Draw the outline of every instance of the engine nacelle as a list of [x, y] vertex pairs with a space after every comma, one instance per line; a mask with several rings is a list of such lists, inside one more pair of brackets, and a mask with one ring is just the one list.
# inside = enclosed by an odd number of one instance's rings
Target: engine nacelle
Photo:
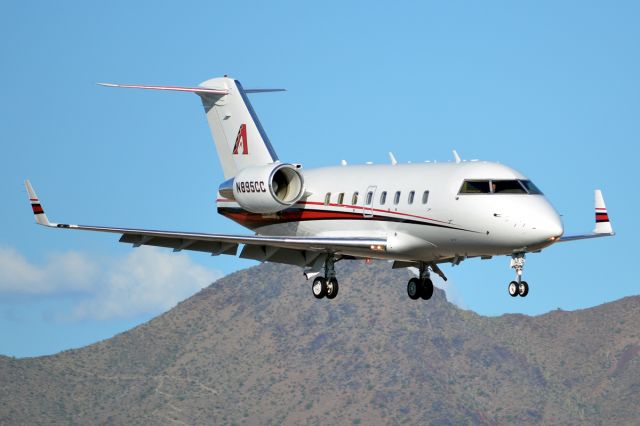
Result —
[[232, 180], [234, 198], [243, 209], [255, 213], [274, 213], [282, 210], [296, 203], [304, 194], [304, 179], [297, 167], [291, 164], [276, 163], [242, 169]]

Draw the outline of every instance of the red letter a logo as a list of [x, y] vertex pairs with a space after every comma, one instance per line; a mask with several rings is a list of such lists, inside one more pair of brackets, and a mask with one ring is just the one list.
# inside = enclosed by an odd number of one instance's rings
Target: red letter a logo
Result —
[[248, 154], [248, 144], [246, 130], [246, 124], [242, 123], [240, 127], [238, 132], [233, 150], [233, 155], [237, 155], [241, 148], [243, 156]]

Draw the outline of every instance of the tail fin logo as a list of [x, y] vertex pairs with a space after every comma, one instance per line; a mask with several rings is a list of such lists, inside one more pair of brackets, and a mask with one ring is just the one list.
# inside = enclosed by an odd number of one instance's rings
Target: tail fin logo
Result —
[[233, 155], [238, 155], [241, 150], [243, 155], [248, 155], [248, 145], [246, 128], [246, 124], [242, 123], [240, 127], [236, 138], [235, 143], [233, 150]]

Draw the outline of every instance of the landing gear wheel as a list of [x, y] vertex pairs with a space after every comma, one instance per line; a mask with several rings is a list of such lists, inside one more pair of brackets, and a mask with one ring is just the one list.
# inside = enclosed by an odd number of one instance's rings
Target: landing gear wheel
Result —
[[327, 294], [327, 280], [323, 277], [320, 276], [315, 278], [312, 285], [312, 291], [315, 298], [320, 299], [326, 296]]
[[421, 280], [421, 292], [420, 297], [424, 300], [429, 300], [432, 296], [434, 291], [434, 287], [432, 282], [429, 278], [425, 278], [427, 279]]
[[518, 290], [518, 295], [522, 297], [526, 297], [528, 295], [529, 289], [528, 283], [526, 281], [522, 281], [519, 283]]
[[327, 283], [326, 286], [326, 295], [327, 299], [333, 299], [337, 296], [339, 288], [338, 282], [336, 278], [330, 278]]
[[510, 295], [511, 297], [515, 297], [519, 295], [519, 286], [517, 282], [515, 281], [511, 281], [508, 287], [509, 296]]
[[419, 279], [417, 278], [411, 278], [408, 283], [407, 286], [407, 291], [409, 298], [413, 300], [417, 300], [420, 296], [421, 291], [421, 287], [422, 287]]

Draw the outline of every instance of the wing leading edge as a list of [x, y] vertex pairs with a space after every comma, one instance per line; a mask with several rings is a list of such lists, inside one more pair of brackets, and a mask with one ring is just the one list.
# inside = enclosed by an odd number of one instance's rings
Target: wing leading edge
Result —
[[292, 264], [300, 266], [311, 266], [320, 255], [329, 252], [339, 254], [346, 252], [353, 253], [361, 252], [363, 258], [372, 251], [384, 251], [388, 242], [383, 238], [353, 237], [305, 237], [215, 234], [169, 231], [67, 224], [50, 222], [45, 214], [41, 204], [28, 179], [25, 183], [37, 224], [49, 227], [121, 234], [120, 242], [132, 244], [135, 248], [144, 245], [171, 248], [175, 251], [190, 250], [210, 253], [214, 255], [225, 254], [236, 256], [239, 244], [245, 245], [239, 257], [265, 261]]

